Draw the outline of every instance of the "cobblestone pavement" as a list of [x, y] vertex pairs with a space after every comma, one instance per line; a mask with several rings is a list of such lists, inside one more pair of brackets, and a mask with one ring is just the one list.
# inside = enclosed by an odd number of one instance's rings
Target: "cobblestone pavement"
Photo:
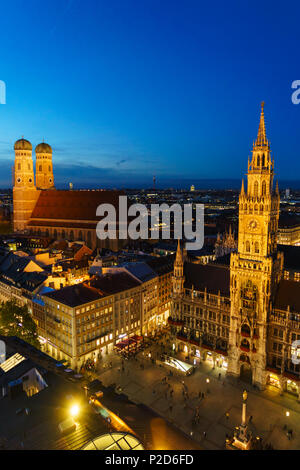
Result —
[[[120, 357], [114, 354], [105, 357], [97, 375], [105, 386], [115, 384], [135, 403], [143, 403], [160, 415], [173, 425], [191, 437], [205, 449], [224, 449], [226, 434], [230, 434], [241, 421], [242, 391], [248, 390], [247, 411], [248, 418], [253, 417], [249, 426], [254, 435], [262, 437], [265, 443], [271, 443], [275, 449], [300, 449], [300, 405], [295, 397], [285, 394], [281, 397], [277, 390], [268, 389], [264, 391], [255, 390], [252, 386], [230, 377], [226, 377], [224, 370], [217, 367], [213, 369], [210, 363], [198, 363], [194, 374], [187, 377], [169, 367], [151, 363], [153, 358], [158, 358], [161, 350], [160, 345], [156, 342], [143, 352], [138, 353], [136, 358], [123, 361], [123, 367]], [[285, 426], [293, 431], [293, 437], [289, 440], [286, 433]], [[197, 423], [193, 423], [197, 408], [199, 417]], [[113, 368], [103, 368], [112, 361]], [[185, 360], [184, 355], [177, 354], [178, 359]], [[167, 376], [171, 369], [174, 376]], [[286, 418], [286, 410], [291, 414]], [[151, 359], [147, 356], [151, 350]], [[204, 392], [204, 398], [198, 396]], [[166, 382], [162, 380], [167, 377]]]

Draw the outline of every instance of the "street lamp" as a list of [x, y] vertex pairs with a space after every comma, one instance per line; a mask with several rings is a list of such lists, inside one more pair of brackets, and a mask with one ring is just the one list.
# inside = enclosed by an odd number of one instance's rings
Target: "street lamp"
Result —
[[208, 384], [209, 384], [210, 381], [208, 377], [206, 380], [207, 385]]
[[286, 411], [285, 415], [286, 413], [286, 417], [289, 417], [290, 416], [290, 412], [288, 411]]

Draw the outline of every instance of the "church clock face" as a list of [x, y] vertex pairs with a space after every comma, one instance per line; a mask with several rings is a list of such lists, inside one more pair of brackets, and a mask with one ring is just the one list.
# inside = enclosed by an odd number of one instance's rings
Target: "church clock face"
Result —
[[248, 223], [248, 229], [252, 230], [256, 230], [258, 228], [258, 224], [257, 220], [253, 219], [251, 219]]

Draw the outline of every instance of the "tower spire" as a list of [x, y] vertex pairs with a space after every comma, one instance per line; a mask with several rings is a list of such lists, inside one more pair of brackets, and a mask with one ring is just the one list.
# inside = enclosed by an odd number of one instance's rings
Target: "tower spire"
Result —
[[176, 258], [175, 262], [178, 266], [178, 264], [182, 264], [183, 261], [181, 248], [180, 243], [180, 239], [178, 239], [178, 243], [177, 247]]
[[261, 105], [261, 111], [260, 120], [257, 138], [254, 144], [254, 148], [257, 147], [269, 147], [269, 143], [266, 136], [265, 120], [264, 115], [264, 102], [262, 102]]
[[240, 194], [243, 195], [245, 195], [244, 183], [244, 179], [242, 179], [241, 190]]

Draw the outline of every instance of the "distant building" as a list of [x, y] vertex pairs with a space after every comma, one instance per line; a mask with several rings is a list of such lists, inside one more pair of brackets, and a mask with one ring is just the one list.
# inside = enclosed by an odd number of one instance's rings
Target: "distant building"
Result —
[[190, 190], [192, 192], [196, 191], [195, 190], [195, 186], [193, 185], [191, 185]]
[[278, 244], [285, 245], [300, 246], [300, 222], [299, 217], [289, 216], [281, 216], [279, 220], [279, 224], [277, 240]]
[[216, 258], [220, 257], [237, 250], [237, 240], [235, 239], [234, 232], [232, 232], [232, 230], [231, 225], [230, 225], [228, 234], [227, 231], [222, 238], [220, 234], [218, 234], [217, 239], [215, 246], [215, 252]]
[[52, 148], [46, 143], [39, 144], [35, 149], [36, 157], [36, 174], [34, 175], [32, 152], [32, 146], [30, 142], [22, 138], [14, 144], [15, 156], [15, 161], [13, 169], [13, 226], [15, 232], [29, 232], [38, 236], [44, 235], [55, 239], [59, 238], [73, 240], [84, 240], [90, 248], [101, 247], [111, 248], [116, 251], [125, 244], [127, 240], [114, 239], [99, 240], [96, 236], [96, 226], [100, 219], [96, 214], [97, 207], [103, 203], [109, 203], [115, 207], [118, 215], [119, 197], [123, 192], [102, 190], [94, 191], [80, 191], [76, 190], [60, 191], [55, 189], [54, 184], [52, 157]]

